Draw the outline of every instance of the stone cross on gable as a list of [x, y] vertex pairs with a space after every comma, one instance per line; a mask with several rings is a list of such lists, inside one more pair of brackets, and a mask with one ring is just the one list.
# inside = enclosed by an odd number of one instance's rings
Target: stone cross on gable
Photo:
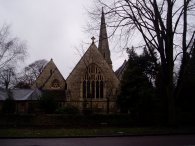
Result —
[[92, 43], [94, 43], [95, 37], [94, 36], [90, 39], [92, 39]]

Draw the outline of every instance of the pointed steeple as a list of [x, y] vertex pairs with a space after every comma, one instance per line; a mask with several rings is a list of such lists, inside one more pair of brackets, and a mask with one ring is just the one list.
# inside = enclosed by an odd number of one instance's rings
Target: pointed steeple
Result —
[[102, 9], [101, 23], [100, 28], [99, 40], [99, 44], [98, 48], [101, 54], [102, 54], [104, 58], [111, 67], [112, 69], [112, 62], [110, 57], [110, 53], [108, 40], [106, 26], [104, 12], [102, 7]]

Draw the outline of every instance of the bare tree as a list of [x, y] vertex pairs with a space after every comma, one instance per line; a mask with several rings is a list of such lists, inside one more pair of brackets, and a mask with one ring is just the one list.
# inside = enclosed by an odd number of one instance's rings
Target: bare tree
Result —
[[15, 82], [16, 76], [16, 71], [15, 69], [18, 64], [17, 63], [24, 60], [25, 57], [27, 53], [26, 50], [26, 45], [25, 43], [20, 41], [18, 38], [14, 37], [11, 36], [10, 31], [10, 27], [7, 25], [3, 25], [0, 29], [0, 80], [1, 86], [4, 86], [6, 90], [7, 89], [12, 86]]
[[22, 42], [17, 38], [16, 37], [12, 38], [10, 33], [10, 29], [8, 25], [5, 25], [0, 28], [0, 70], [9, 65], [12, 64], [16, 65], [18, 61], [20, 61], [24, 59], [27, 53], [26, 52], [26, 44], [23, 42]]
[[4, 87], [5, 87], [6, 90], [8, 90], [10, 86], [14, 85], [15, 81], [16, 77], [15, 79], [16, 75], [15, 77], [16, 73], [15, 75], [15, 68], [13, 67], [9, 67], [11, 66], [7, 67], [2, 70], [1, 69], [0, 76], [0, 84]]
[[[194, 21], [194, 17], [195, 3], [193, 0], [185, 0], [181, 1], [171, 0], [126, 0], [106, 1], [98, 0], [98, 3], [103, 7], [106, 14], [108, 27], [110, 27], [112, 31], [111, 35], [113, 35], [120, 31], [120, 39], [124, 41], [127, 46], [131, 35], [135, 36], [135, 34], [141, 36], [144, 44], [134, 47], [145, 46], [150, 49], [152, 47], [155, 51], [150, 51], [151, 55], [155, 52], [157, 52], [159, 56], [159, 61], [161, 65], [159, 71], [161, 82], [161, 87], [164, 98], [166, 98], [167, 102], [167, 109], [169, 116], [169, 122], [174, 124], [175, 116], [175, 99], [179, 92], [180, 86], [182, 86], [183, 75], [185, 74], [185, 69], [188, 62], [187, 56], [191, 51], [195, 33]], [[173, 77], [174, 73], [174, 68], [176, 65], [180, 65], [180, 71], [177, 83], [178, 84], [174, 85]], [[94, 19], [98, 11], [97, 10], [91, 13]]]
[[25, 67], [22, 72], [19, 78], [18, 79], [19, 81], [17, 82], [22, 82], [29, 85], [32, 85], [33, 83], [38, 77], [47, 63], [48, 63], [48, 61], [44, 59], [39, 59], [41, 60], [37, 60]]

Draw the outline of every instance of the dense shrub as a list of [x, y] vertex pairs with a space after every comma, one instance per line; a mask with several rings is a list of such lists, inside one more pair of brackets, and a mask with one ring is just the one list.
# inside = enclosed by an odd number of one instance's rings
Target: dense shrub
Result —
[[15, 101], [13, 99], [9, 98], [7, 99], [3, 102], [2, 111], [4, 113], [14, 113], [16, 108]]
[[55, 97], [50, 94], [46, 92], [44, 92], [41, 97], [40, 100], [40, 109], [44, 112], [48, 114], [53, 113], [56, 111], [57, 107], [57, 100], [56, 102]]
[[9, 90], [7, 90], [7, 94], [8, 98], [3, 102], [2, 111], [4, 113], [14, 113], [16, 109], [16, 104], [13, 98], [12, 92]]
[[56, 110], [56, 113], [61, 114], [79, 114], [79, 109], [77, 107], [70, 105], [65, 106], [61, 107]]

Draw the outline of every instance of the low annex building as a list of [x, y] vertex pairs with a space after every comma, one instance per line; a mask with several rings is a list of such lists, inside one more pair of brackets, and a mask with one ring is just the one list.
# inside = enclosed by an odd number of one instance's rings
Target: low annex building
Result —
[[36, 89], [12, 89], [8, 91], [5, 90], [0, 88], [0, 111], [2, 110], [3, 106], [5, 100], [9, 98], [10, 94], [11, 94], [11, 98], [15, 101], [15, 112], [22, 113], [30, 112], [31, 109], [32, 111], [32, 107], [31, 105], [35, 103], [36, 104], [40, 97], [42, 92], [40, 90]]

